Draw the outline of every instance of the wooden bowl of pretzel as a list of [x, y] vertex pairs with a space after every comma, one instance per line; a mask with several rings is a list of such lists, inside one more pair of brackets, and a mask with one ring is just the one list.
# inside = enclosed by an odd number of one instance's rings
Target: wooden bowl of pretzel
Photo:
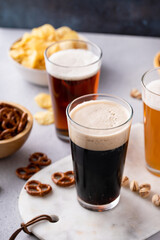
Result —
[[31, 113], [24, 107], [18, 104], [10, 102], [2, 101], [4, 102], [0, 102], [0, 159], [6, 157], [7, 157], [14, 153], [21, 148], [27, 139], [29, 135], [32, 128], [33, 122], [33, 118]]

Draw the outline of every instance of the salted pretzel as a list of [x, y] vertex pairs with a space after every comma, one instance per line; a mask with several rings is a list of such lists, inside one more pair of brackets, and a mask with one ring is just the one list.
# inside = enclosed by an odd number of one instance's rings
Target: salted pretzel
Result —
[[47, 156], [46, 154], [40, 152], [36, 152], [34, 153], [29, 157], [29, 161], [34, 164], [40, 166], [46, 166], [50, 164], [51, 162], [51, 161]]
[[16, 171], [16, 175], [20, 178], [26, 180], [28, 180], [32, 175], [33, 177], [33, 174], [37, 173], [40, 169], [39, 167], [31, 163], [32, 164], [30, 164], [26, 167], [22, 167], [17, 169]]
[[48, 184], [44, 184], [36, 180], [30, 180], [32, 181], [28, 181], [25, 186], [25, 188], [28, 194], [32, 195], [33, 196], [43, 196], [49, 193], [52, 189], [52, 187]]
[[51, 177], [54, 183], [59, 186], [63, 187], [67, 187], [73, 185], [75, 182], [74, 176], [74, 172], [72, 171], [68, 171], [66, 172], [57, 172], [53, 173]]

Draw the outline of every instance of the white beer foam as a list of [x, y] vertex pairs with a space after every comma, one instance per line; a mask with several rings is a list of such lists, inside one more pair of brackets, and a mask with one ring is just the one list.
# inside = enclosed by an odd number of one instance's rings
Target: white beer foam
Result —
[[[67, 80], [82, 80], [86, 78], [88, 78], [96, 74], [98, 71], [100, 67], [100, 61], [98, 61], [99, 57], [95, 55], [95, 54], [88, 50], [80, 49], [67, 49], [55, 53], [53, 54], [49, 57], [49, 61], [46, 61], [46, 68], [48, 73], [53, 76], [60, 79]], [[65, 67], [60, 67], [60, 66], [64, 66]]]
[[[149, 106], [153, 109], [160, 111], [160, 79], [152, 81], [146, 85], [146, 89], [144, 87], [143, 89], [142, 96], [143, 100], [145, 103], [145, 104]], [[147, 91], [148, 88], [149, 91]]]
[[91, 100], [78, 105], [70, 112], [70, 116], [73, 121], [79, 124], [79, 126], [69, 120], [68, 122], [69, 128], [69, 134], [72, 141], [77, 145], [83, 148], [91, 150], [100, 151], [111, 150], [121, 146], [128, 140], [129, 136], [131, 121], [124, 125], [121, 125], [129, 119], [130, 115], [129, 111], [123, 106], [115, 102], [104, 100]]

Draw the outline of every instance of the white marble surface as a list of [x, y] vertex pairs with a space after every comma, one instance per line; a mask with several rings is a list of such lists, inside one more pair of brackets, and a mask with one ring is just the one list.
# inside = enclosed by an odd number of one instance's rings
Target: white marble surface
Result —
[[160, 193], [159, 178], [150, 174], [145, 167], [144, 154], [143, 150], [144, 146], [143, 137], [143, 124], [137, 124], [132, 126], [125, 168], [125, 173], [131, 180], [135, 179], [141, 184], [146, 182], [151, 184], [151, 195], [146, 199], [141, 198], [138, 194], [134, 193], [128, 188], [122, 188], [120, 202], [117, 207], [112, 210], [98, 213], [87, 210], [80, 206], [77, 201], [75, 187], [69, 188], [62, 188], [55, 185], [51, 179], [51, 175], [55, 172], [72, 170], [72, 164], [71, 155], [55, 163], [34, 175], [31, 179], [38, 180], [43, 183], [51, 184], [53, 191], [43, 198], [30, 196], [23, 187], [19, 199], [19, 208], [21, 216], [24, 222], [26, 222], [35, 217], [42, 214], [56, 215], [59, 217], [59, 221], [55, 223], [44, 222], [32, 227], [31, 230], [39, 239], [46, 240], [52, 240], [53, 238], [63, 240], [86, 240], [90, 239], [95, 240], [129, 240], [142, 240], [150, 236], [160, 230], [159, 220], [160, 208], [155, 207], [151, 202], [151, 198], [154, 193]]
[[[140, 89], [140, 80], [143, 73], [147, 70], [153, 67], [153, 59], [155, 55], [160, 49], [160, 38], [143, 37], [125, 36], [105, 34], [94, 34], [83, 33], [83, 35], [100, 46], [103, 52], [102, 68], [99, 88], [99, 92], [113, 94], [125, 98], [133, 106], [134, 112], [133, 123], [140, 122], [142, 121], [142, 105], [141, 101], [136, 100], [130, 97], [129, 93], [131, 88], [136, 87]], [[22, 221], [18, 209], [18, 200], [19, 194], [24, 184], [24, 181], [16, 177], [15, 172], [16, 168], [27, 165], [29, 155], [36, 151], [41, 151], [46, 153], [52, 160], [54, 162], [70, 154], [69, 144], [58, 139], [55, 134], [55, 130], [53, 125], [47, 126], [41, 126], [34, 122], [33, 128], [30, 137], [21, 149], [13, 155], [7, 158], [0, 160], [0, 240], [4, 240], [9, 239], [9, 237], [20, 225]], [[33, 100], [36, 94], [43, 92], [47, 93], [49, 89], [30, 84], [22, 80], [8, 58], [8, 50], [10, 46], [16, 39], [20, 38], [25, 31], [24, 29], [6, 29], [0, 28], [0, 84], [0, 100], [4, 100], [13, 101], [23, 105], [29, 109], [32, 114], [40, 110], [40, 109]], [[28, 236], [22, 232], [17, 238], [17, 240], [34, 240], [38, 238], [32, 236]], [[160, 233], [148, 239], [153, 240], [160, 240]]]

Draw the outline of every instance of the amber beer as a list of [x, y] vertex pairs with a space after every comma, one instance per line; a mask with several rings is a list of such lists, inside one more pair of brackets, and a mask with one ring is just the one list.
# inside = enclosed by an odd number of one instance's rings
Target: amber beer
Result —
[[[52, 99], [52, 103], [55, 117], [55, 122], [56, 130], [58, 137], [64, 139], [68, 139], [68, 129], [66, 117], [66, 108], [69, 103], [74, 99], [82, 95], [90, 93], [97, 93], [98, 88], [100, 71], [101, 57], [101, 52], [99, 48], [91, 43], [85, 42], [85, 46], [88, 46], [87, 49], [78, 48], [74, 49], [71, 48], [62, 50], [50, 55], [46, 60], [46, 67], [48, 74], [49, 84], [49, 88], [51, 95]], [[96, 48], [96, 52], [93, 52], [94, 48]], [[80, 44], [80, 46], [84, 46], [84, 44]], [[73, 42], [72, 40], [68, 42]], [[78, 46], [76, 43], [76, 47]]]
[[144, 122], [145, 140], [145, 151], [146, 161], [148, 165], [148, 167], [159, 170], [160, 172], [160, 128], [160, 109], [158, 110], [152, 108], [144, 103], [143, 105], [144, 107], [144, 117], [145, 121]]
[[110, 209], [116, 206], [119, 203], [122, 176], [125, 162], [127, 148], [132, 115], [132, 109], [129, 104], [118, 98], [107, 95], [95, 94], [83, 96], [75, 100], [68, 106], [67, 111], [68, 122], [72, 156], [75, 178], [77, 194], [77, 199], [82, 206], [91, 210], [102, 211]]
[[49, 74], [49, 87], [51, 94], [54, 112], [55, 116], [55, 120], [56, 130], [59, 136], [59, 134], [68, 135], [68, 130], [66, 118], [66, 113], [65, 113], [67, 105], [74, 99], [82, 95], [89, 93], [97, 93], [98, 87], [100, 70], [97, 73], [90, 77], [85, 79], [79, 80], [68, 80], [57, 78]]
[[[154, 174], [160, 176], [160, 79], [158, 79], [159, 75], [158, 70], [160, 70], [160, 69], [154, 69], [144, 74], [144, 75], [142, 79], [142, 95], [143, 99], [144, 117], [144, 131], [145, 149], [145, 153], [146, 165], [147, 169], [153, 173]], [[156, 74], [157, 71], [157, 76]]]

